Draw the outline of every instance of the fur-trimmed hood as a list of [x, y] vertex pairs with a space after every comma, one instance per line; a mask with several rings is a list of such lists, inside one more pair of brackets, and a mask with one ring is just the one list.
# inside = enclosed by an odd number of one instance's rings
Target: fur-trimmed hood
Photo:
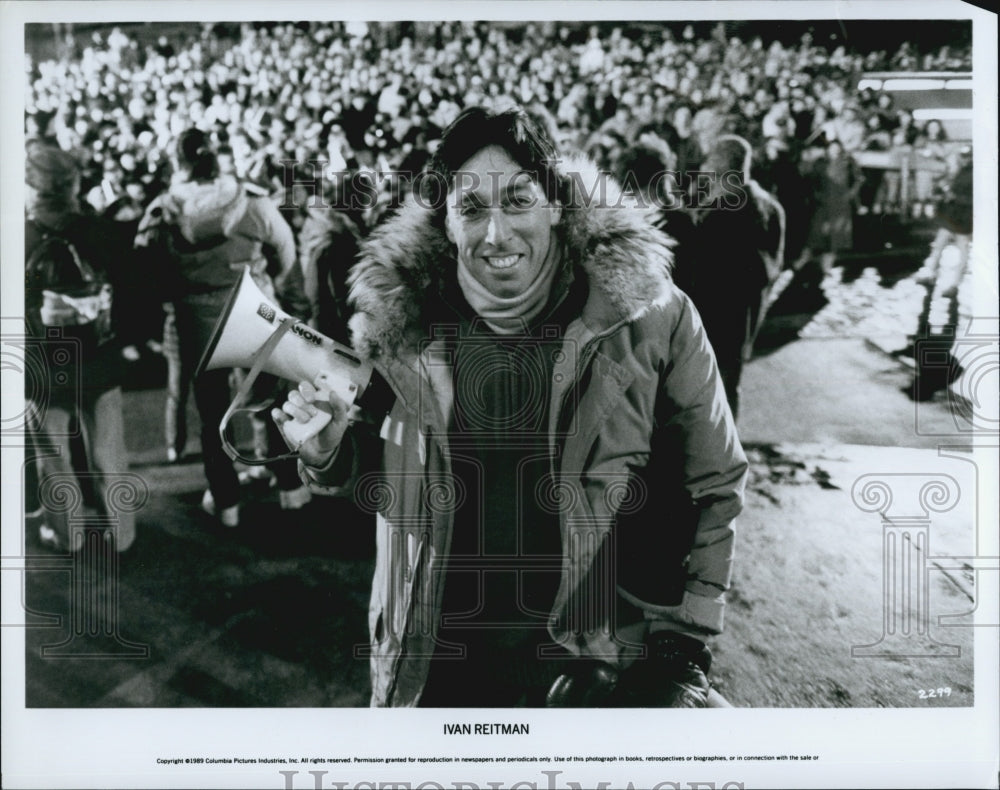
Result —
[[[564, 264], [588, 280], [588, 298], [584, 313], [603, 325], [636, 318], [664, 298], [670, 278], [672, 240], [655, 226], [658, 209], [637, 207], [612, 178], [582, 156], [560, 161], [558, 172], [570, 187], [558, 231], [562, 237]], [[351, 321], [352, 343], [357, 351], [370, 359], [413, 352], [435, 323], [455, 320], [443, 297], [448, 286], [456, 281], [455, 249], [431, 210], [410, 197], [398, 212], [378, 227], [362, 245], [360, 256], [350, 275], [350, 298], [356, 312]]]

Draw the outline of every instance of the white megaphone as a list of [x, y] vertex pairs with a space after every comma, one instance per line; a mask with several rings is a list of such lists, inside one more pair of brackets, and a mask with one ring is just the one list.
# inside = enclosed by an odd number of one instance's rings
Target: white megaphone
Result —
[[[264, 372], [292, 382], [310, 381], [323, 394], [324, 390], [333, 391], [350, 406], [363, 394], [371, 379], [372, 367], [349, 348], [325, 336], [279, 308], [253, 282], [248, 265], [241, 278], [233, 287], [198, 366], [198, 372], [222, 368], [248, 368], [249, 372], [219, 427], [224, 449], [230, 457], [248, 464], [262, 464], [276, 459], [254, 459], [242, 457], [229, 441], [226, 432], [230, 418], [241, 409], [258, 374]], [[283, 432], [296, 451], [306, 439], [317, 434], [331, 419], [331, 413], [321, 410], [306, 424], [291, 420], [284, 425]]]

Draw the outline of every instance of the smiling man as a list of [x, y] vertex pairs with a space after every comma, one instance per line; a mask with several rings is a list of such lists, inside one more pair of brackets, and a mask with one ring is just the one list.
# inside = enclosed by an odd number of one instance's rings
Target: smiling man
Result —
[[[371, 360], [390, 397], [365, 402], [366, 420], [306, 381], [273, 416], [280, 425], [330, 409], [335, 419], [300, 449], [304, 478], [315, 486], [339, 486], [376, 513], [378, 553], [369, 614], [373, 706], [704, 706], [710, 655], [704, 640], [720, 631], [733, 554], [733, 520], [741, 508], [746, 466], [710, 346], [692, 304], [670, 281], [669, 241], [654, 225], [654, 210], [634, 207], [610, 183], [597, 190], [599, 173], [581, 159], [560, 160], [550, 138], [521, 110], [463, 112], [445, 132], [423, 185], [448, 185], [444, 202], [419, 193], [368, 239], [352, 275], [354, 348]], [[368, 423], [380, 428], [374, 460], [364, 433]]]
[[486, 300], [482, 317], [489, 319], [504, 310], [530, 323], [531, 313], [544, 308], [550, 298], [560, 256], [560, 246], [554, 229], [561, 219], [561, 207], [547, 199], [539, 184], [499, 145], [489, 145], [471, 156], [461, 167], [454, 190], [449, 193], [445, 230], [448, 240], [456, 245], [459, 285], [466, 296]]

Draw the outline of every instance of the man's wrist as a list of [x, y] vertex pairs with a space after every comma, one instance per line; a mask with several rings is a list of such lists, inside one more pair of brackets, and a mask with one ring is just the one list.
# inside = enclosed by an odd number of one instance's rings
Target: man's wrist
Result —
[[333, 466], [341, 446], [339, 444], [331, 450], [322, 449], [310, 454], [308, 458], [303, 456], [300, 450], [300, 457], [304, 465], [310, 469], [319, 473], [328, 472]]

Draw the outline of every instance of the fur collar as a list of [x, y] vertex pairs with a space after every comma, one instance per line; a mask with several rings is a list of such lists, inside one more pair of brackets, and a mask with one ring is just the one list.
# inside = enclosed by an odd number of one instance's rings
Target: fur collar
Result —
[[[654, 225], [658, 209], [636, 207], [607, 174], [601, 174], [589, 160], [575, 158], [561, 161], [559, 169], [575, 186], [565, 207], [559, 231], [563, 237], [565, 263], [587, 279], [588, 297], [583, 316], [591, 316], [593, 323], [608, 325], [635, 318], [665, 298], [670, 276], [672, 240]], [[443, 296], [447, 285], [455, 281], [454, 247], [434, 220], [433, 212], [410, 198], [399, 211], [377, 228], [363, 244], [358, 263], [352, 268], [350, 297], [356, 312], [351, 321], [353, 347], [369, 359], [413, 353], [435, 322], [452, 321]]]

